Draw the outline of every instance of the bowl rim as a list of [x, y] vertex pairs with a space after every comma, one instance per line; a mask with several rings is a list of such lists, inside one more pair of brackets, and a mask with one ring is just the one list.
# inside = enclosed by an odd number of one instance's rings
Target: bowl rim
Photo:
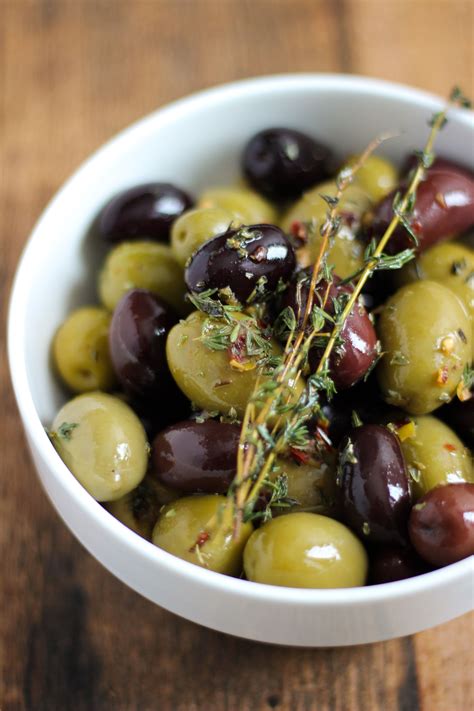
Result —
[[[324, 73], [287, 73], [250, 78], [223, 84], [199, 91], [161, 107], [123, 129], [92, 153], [72, 174], [52, 197], [33, 228], [20, 256], [11, 290], [7, 326], [8, 359], [13, 388], [19, 411], [32, 448], [37, 451], [47, 465], [51, 474], [74, 501], [84, 518], [91, 517], [110, 539], [118, 539], [123, 547], [158, 569], [163, 567], [184, 581], [192, 580], [220, 592], [234, 593], [249, 600], [258, 599], [282, 605], [321, 606], [344, 606], [350, 603], [371, 605], [378, 602], [406, 598], [418, 593], [460, 583], [473, 570], [474, 556], [445, 567], [405, 580], [370, 586], [335, 589], [310, 589], [275, 586], [234, 578], [201, 568], [164, 551], [137, 535], [116, 519], [88, 494], [62, 461], [50, 442], [35, 406], [29, 385], [25, 357], [25, 322], [29, 276], [35, 269], [35, 255], [41, 248], [40, 240], [44, 224], [62, 201], [95, 165], [117, 150], [127, 147], [187, 112], [242, 96], [261, 95], [263, 90], [273, 92], [332, 90], [338, 92], [358, 93], [362, 90], [407, 103], [415, 103], [430, 112], [440, 109], [445, 103], [442, 98], [423, 90], [384, 80], [355, 75]], [[474, 118], [465, 111], [453, 109], [456, 120], [474, 129]]]

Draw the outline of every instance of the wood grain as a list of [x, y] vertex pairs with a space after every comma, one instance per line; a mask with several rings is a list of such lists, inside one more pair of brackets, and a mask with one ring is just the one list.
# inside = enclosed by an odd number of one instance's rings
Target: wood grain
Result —
[[[473, 95], [472, 2], [465, 0], [81, 0], [0, 0], [0, 310], [3, 335], [9, 289], [18, 255], [42, 207], [77, 164], [114, 132], [161, 104], [200, 88], [240, 77], [285, 71], [333, 71], [363, 73], [397, 80], [443, 93], [456, 81]], [[474, 704], [472, 673], [474, 618], [470, 615], [414, 637], [374, 645], [338, 650], [302, 650], [260, 645], [221, 635], [188, 623], [147, 602], [118, 582], [81, 548], [59, 520], [41, 490], [27, 454], [8, 379], [3, 349], [0, 364], [0, 429], [4, 445], [0, 465], [0, 710], [35, 710], [246, 711], [283, 710], [316, 711], [468, 711]]]

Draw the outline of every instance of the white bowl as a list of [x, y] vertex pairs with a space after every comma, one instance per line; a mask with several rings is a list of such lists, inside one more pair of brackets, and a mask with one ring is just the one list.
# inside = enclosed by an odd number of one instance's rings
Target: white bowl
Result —
[[[188, 619], [223, 632], [264, 642], [306, 646], [334, 646], [366, 643], [406, 635], [446, 621], [473, 608], [473, 557], [417, 578], [390, 584], [355, 589], [311, 590], [267, 586], [219, 575], [182, 561], [144, 541], [112, 517], [85, 491], [59, 458], [44, 431], [65, 398], [51, 372], [49, 358], [50, 342], [57, 326], [72, 308], [96, 300], [95, 279], [102, 252], [89, 231], [93, 220], [107, 199], [123, 188], [152, 180], [172, 180], [195, 193], [208, 185], [228, 183], [238, 176], [241, 147], [256, 130], [273, 125], [289, 125], [307, 131], [337, 149], [340, 157], [360, 150], [376, 135], [391, 128], [401, 135], [383, 146], [383, 154], [400, 161], [410, 149], [423, 147], [427, 134], [427, 118], [442, 106], [442, 100], [420, 91], [372, 79], [334, 75], [283, 75], [249, 80], [212, 89], [177, 102], [145, 118], [124, 131], [98, 151], [73, 175], [50, 203], [34, 229], [21, 260], [13, 288], [9, 318], [9, 359], [15, 394], [31, 452], [41, 480], [58, 513], [82, 544], [111, 572], [136, 591], [165, 608]], [[474, 150], [474, 123], [468, 112], [454, 111], [436, 146], [443, 155], [465, 164], [470, 162], [469, 150]]]

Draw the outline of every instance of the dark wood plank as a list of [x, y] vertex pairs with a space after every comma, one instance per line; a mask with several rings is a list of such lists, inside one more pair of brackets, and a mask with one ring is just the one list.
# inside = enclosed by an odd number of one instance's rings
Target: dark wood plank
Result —
[[[281, 71], [355, 71], [409, 82], [442, 93], [455, 81], [472, 88], [471, 2], [453, 0], [212, 0], [0, 0], [0, 328], [4, 332], [7, 298], [17, 257], [40, 210], [66, 177], [86, 155], [117, 130], [157, 106], [199, 88], [241, 77]], [[26, 452], [2, 351], [0, 366], [0, 429], [5, 443], [0, 461], [0, 704], [2, 711], [84, 709], [191, 711], [262, 711], [273, 708], [302, 711], [391, 710], [462, 711], [474, 705], [470, 661], [472, 654], [472, 615], [408, 639], [342, 650], [301, 650], [261, 645], [221, 635], [179, 619], [144, 600], [109, 575], [75, 541], [57, 517], [40, 488]]]

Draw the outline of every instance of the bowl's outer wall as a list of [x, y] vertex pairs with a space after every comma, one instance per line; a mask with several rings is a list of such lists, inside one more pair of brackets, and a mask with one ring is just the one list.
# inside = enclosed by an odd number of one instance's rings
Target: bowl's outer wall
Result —
[[[86, 548], [114, 575], [147, 598], [176, 614], [219, 631], [254, 640], [277, 644], [317, 647], [354, 645], [383, 640], [410, 634], [449, 620], [470, 610], [472, 606], [472, 583], [465, 571], [439, 585], [433, 585], [420, 593], [416, 587], [404, 596], [392, 597], [389, 589], [380, 600], [351, 600], [350, 590], [347, 602], [337, 605], [337, 599], [319, 605], [315, 594], [315, 600], [306, 602], [273, 600], [261, 595], [255, 597], [242, 595], [242, 580], [237, 589], [221, 587], [212, 590], [207, 580], [191, 575], [184, 580], [175, 570], [159, 565], [149, 553], [155, 553], [151, 544], [145, 542], [132, 553], [127, 539], [111, 537], [104, 529], [102, 517], [87, 520], [83, 510], [65, 488], [50, 476], [49, 464], [30, 443], [30, 449], [42, 482], [53, 504], [67, 525]], [[104, 511], [103, 518], [111, 516]]]
[[[344, 597], [311, 591], [289, 591], [248, 584], [208, 573], [171, 557], [132, 534], [107, 514], [84, 491], [60, 461], [41, 427], [51, 420], [65, 397], [50, 368], [50, 343], [56, 327], [73, 307], [96, 301], [96, 273], [104, 252], [94, 233], [94, 218], [111, 195], [126, 187], [154, 180], [174, 181], [196, 194], [206, 186], [229, 183], [238, 177], [241, 148], [254, 132], [270, 125], [288, 125], [302, 129], [337, 149], [339, 157], [362, 150], [374, 136], [391, 129], [401, 135], [385, 143], [380, 152], [399, 162], [409, 150], [423, 145], [427, 134], [427, 117], [440, 106], [436, 98], [382, 82], [351, 77], [301, 76], [255, 80], [217, 89], [178, 103], [139, 122], [104, 147], [74, 175], [44, 213], [25, 252], [14, 287], [9, 322], [9, 355], [15, 392], [33, 456], [45, 488], [63, 519], [88, 550], [119, 578], [145, 596], [181, 616], [222, 631], [267, 642], [315, 646], [355, 644], [404, 635], [447, 620], [472, 608], [473, 559], [437, 572], [411, 582], [355, 591], [343, 591]], [[474, 163], [474, 125], [471, 119], [457, 112], [439, 138], [438, 152], [468, 166]]]

